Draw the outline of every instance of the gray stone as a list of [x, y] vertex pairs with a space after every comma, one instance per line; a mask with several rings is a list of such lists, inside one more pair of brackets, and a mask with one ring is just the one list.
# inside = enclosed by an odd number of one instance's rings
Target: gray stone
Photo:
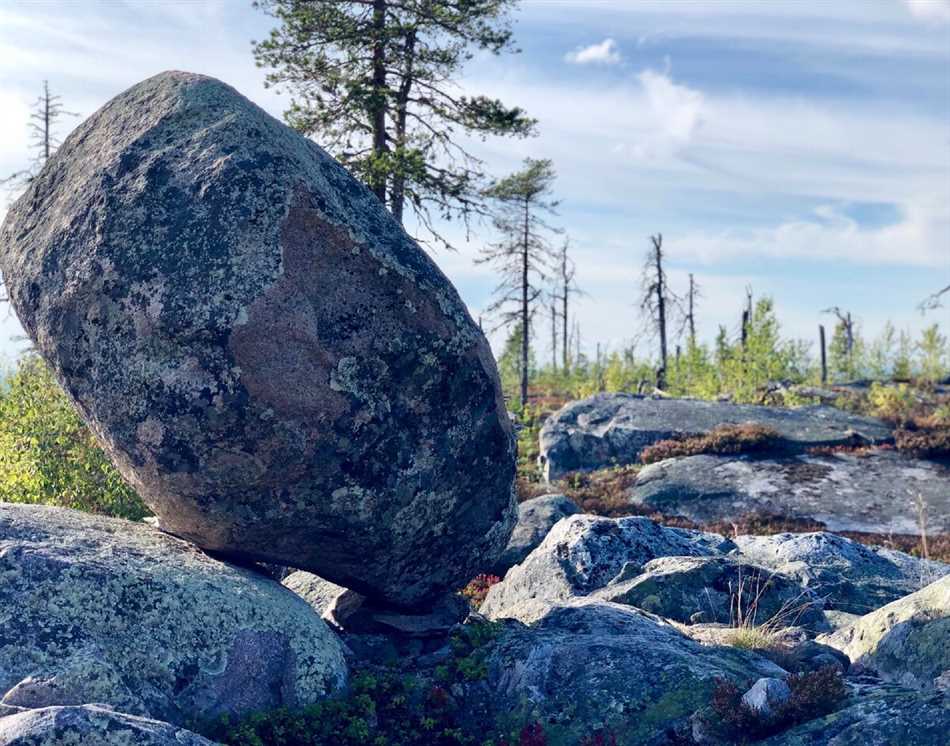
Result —
[[325, 619], [339, 598], [347, 593], [347, 589], [306, 571], [295, 571], [282, 580], [281, 584], [302, 598], [319, 614]]
[[785, 533], [768, 536], [739, 536], [734, 539], [742, 558], [795, 578], [825, 601], [825, 608], [859, 614], [864, 614], [919, 589], [950, 572], [950, 566], [940, 562], [919, 559], [898, 551], [877, 547], [869, 547], [841, 536], [824, 532], [799, 533]]
[[421, 638], [443, 636], [456, 625], [464, 621], [470, 610], [469, 602], [457, 593], [448, 593], [412, 613], [379, 606], [371, 600], [349, 589], [343, 588], [304, 571], [298, 571], [285, 578], [282, 584], [302, 597], [329, 623], [342, 632], [361, 634], [379, 634]]
[[501, 635], [486, 657], [486, 681], [466, 693], [466, 701], [487, 701], [512, 722], [543, 722], [551, 744], [578, 744], [601, 728], [616, 736], [618, 746], [664, 742], [659, 736], [685, 726], [690, 714], [708, 702], [718, 679], [729, 679], [744, 689], [762, 676], [782, 676], [782, 669], [757, 655], [736, 649], [705, 647], [685, 637], [672, 626], [655, 617], [624, 606], [587, 599], [577, 599], [572, 602], [554, 604], [531, 628], [513, 624]]
[[0, 700], [4, 705], [27, 708], [102, 703], [127, 713], [151, 717], [181, 725], [189, 721], [283, 706], [302, 706], [319, 700], [345, 685], [346, 671], [341, 644], [329, 628], [303, 601], [265, 576], [212, 559], [191, 545], [144, 525], [65, 509], [0, 503]]
[[751, 688], [742, 695], [741, 702], [752, 710], [764, 716], [770, 715], [776, 705], [781, 705], [791, 697], [791, 691], [787, 683], [781, 679], [770, 677], [764, 677], [757, 680]]
[[495, 564], [491, 567], [491, 572], [501, 577], [513, 566], [523, 561], [534, 548], [538, 546], [553, 526], [563, 518], [580, 512], [578, 506], [569, 498], [560, 494], [550, 494], [527, 500], [518, 505], [518, 518], [513, 532], [506, 548]]
[[664, 556], [700, 556], [720, 554], [735, 546], [719, 535], [661, 526], [646, 518], [632, 517], [613, 519], [588, 515], [574, 515], [559, 521], [551, 530], [540, 545], [520, 564], [510, 569], [503, 581], [491, 587], [480, 611], [491, 619], [510, 617], [529, 623], [545, 612], [551, 603], [589, 594], [606, 585], [619, 576], [623, 578], [650, 560]]
[[631, 579], [616, 581], [593, 593], [592, 597], [636, 607], [675, 621], [686, 623], [696, 620], [708, 623], [725, 623], [757, 626], [769, 622], [783, 626], [801, 625], [816, 628], [824, 625], [821, 600], [795, 580], [774, 571], [727, 557], [693, 557], [663, 557], [647, 562], [640, 574]]
[[850, 626], [819, 638], [819, 642], [842, 651], [854, 664], [873, 670], [884, 678], [908, 687], [923, 689], [937, 689], [940, 677], [950, 675], [950, 576], [946, 576], [927, 587], [891, 603], [858, 619]]
[[637, 463], [641, 450], [657, 441], [678, 437], [705, 434], [719, 425], [752, 422], [774, 429], [778, 433], [783, 450], [800, 450], [812, 446], [826, 446], [853, 443], [881, 443], [891, 440], [890, 427], [878, 420], [852, 415], [827, 405], [789, 409], [685, 399], [657, 399], [625, 394], [600, 394], [589, 398], [569, 403], [544, 423], [540, 435], [540, 463], [548, 480], [559, 479], [571, 471], [596, 469], [616, 465]]
[[947, 743], [947, 734], [950, 729], [950, 697], [939, 694], [924, 696], [908, 692], [884, 691], [853, 698], [846, 706], [829, 715], [809, 721], [761, 742], [762, 746], [936, 746]]
[[667, 515], [681, 515], [697, 522], [728, 520], [750, 514], [772, 514], [819, 521], [832, 531], [919, 534], [921, 529], [917, 500], [922, 498], [926, 506], [926, 529], [933, 534], [950, 531], [950, 469], [943, 463], [910, 458], [896, 452], [880, 451], [870, 455], [792, 456], [772, 458], [706, 455], [669, 459], [643, 467], [629, 496], [634, 504]]
[[0, 720], [0, 746], [134, 746], [215, 746], [215, 743], [194, 733], [163, 722], [116, 712], [98, 705], [52, 707], [30, 710]]
[[374, 598], [406, 607], [464, 584], [502, 553], [514, 522], [514, 440], [490, 347], [449, 281], [368, 190], [319, 148], [216, 79], [166, 71], [117, 96], [72, 133], [8, 213], [0, 234], [0, 266], [15, 310], [31, 338], [123, 474], [169, 531], [212, 551], [305, 569]]
[[121, 713], [96, 705], [52, 707], [31, 710], [0, 719], [0, 746], [150, 746], [216, 746], [213, 742], [194, 733], [163, 722]]

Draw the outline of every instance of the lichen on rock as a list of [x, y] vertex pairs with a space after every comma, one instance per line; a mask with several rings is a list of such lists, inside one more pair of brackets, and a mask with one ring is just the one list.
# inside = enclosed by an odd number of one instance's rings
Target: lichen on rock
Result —
[[56, 508], [0, 504], [0, 700], [4, 705], [27, 708], [102, 703], [128, 713], [178, 723], [275, 707], [306, 705], [339, 690], [347, 681], [342, 645], [324, 622], [298, 597], [265, 576], [212, 559], [193, 546], [146, 525]]
[[9, 212], [0, 233], [0, 266], [19, 319], [121, 471], [158, 517], [164, 530], [233, 557], [293, 565], [393, 605], [410, 607], [463, 584], [503, 550], [514, 522], [514, 440], [490, 347], [449, 281], [371, 193], [315, 144], [294, 132], [219, 80], [189, 73], [166, 72], [144, 81], [113, 99], [72, 133]]

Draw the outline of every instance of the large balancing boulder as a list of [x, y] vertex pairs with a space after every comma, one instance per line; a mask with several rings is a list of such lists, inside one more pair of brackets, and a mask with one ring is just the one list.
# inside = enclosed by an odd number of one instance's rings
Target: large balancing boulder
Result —
[[514, 442], [490, 348], [448, 280], [371, 193], [315, 144], [300, 136], [220, 81], [189, 73], [166, 71], [123, 92], [76, 129], [12, 208], [0, 232], [0, 265], [20, 320], [122, 472], [161, 519], [162, 528], [210, 550], [312, 570], [327, 579], [391, 604], [408, 607], [462, 584], [503, 551], [513, 524]]

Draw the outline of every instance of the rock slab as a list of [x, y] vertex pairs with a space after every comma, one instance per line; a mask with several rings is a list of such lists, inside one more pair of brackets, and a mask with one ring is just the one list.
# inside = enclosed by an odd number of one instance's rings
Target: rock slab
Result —
[[825, 532], [785, 533], [768, 536], [743, 535], [734, 538], [740, 557], [794, 578], [824, 601], [824, 609], [863, 615], [922, 588], [937, 579], [950, 573], [950, 564], [917, 558], [895, 550], [866, 546], [842, 536]]
[[524, 560], [532, 550], [540, 544], [554, 525], [563, 518], [580, 512], [579, 506], [563, 494], [549, 494], [527, 500], [518, 504], [518, 518], [510, 539], [503, 553], [492, 567], [490, 572], [502, 578], [508, 569]]
[[345, 685], [346, 671], [342, 646], [334, 634], [304, 601], [265, 576], [214, 560], [189, 544], [142, 524], [55, 508], [0, 503], [0, 701], [4, 706], [28, 709], [101, 703], [127, 713], [177, 724], [285, 706], [302, 706], [319, 700]]
[[691, 714], [709, 701], [718, 679], [729, 679], [744, 689], [760, 678], [782, 676], [784, 670], [755, 654], [728, 647], [707, 647], [685, 637], [669, 623], [627, 607], [587, 598], [555, 604], [529, 628], [514, 624], [501, 635], [486, 657], [487, 674], [483, 686], [467, 693], [467, 701], [492, 701], [496, 712], [505, 713], [515, 722], [543, 721], [551, 744], [580, 744], [601, 730], [606, 738], [592, 743], [615, 743], [619, 746], [686, 742], [665, 740], [666, 735], [682, 731]]
[[856, 620], [850, 626], [820, 638], [818, 642], [834, 647], [848, 656], [853, 664], [872, 669], [883, 677], [905, 686], [925, 690], [933, 690], [941, 686], [939, 682], [950, 676], [950, 576], [946, 576], [920, 590], [897, 600]]
[[[738, 456], [700, 455], [669, 459], [643, 467], [630, 494], [631, 502], [666, 515], [681, 515], [697, 522], [728, 520], [747, 514], [780, 515], [819, 521], [832, 531], [855, 531], [877, 533], [919, 534], [924, 527], [931, 534], [950, 532], [950, 466], [937, 462], [911, 458], [892, 451], [878, 451], [862, 456], [843, 454], [823, 456], [803, 455], [769, 458]], [[925, 505], [925, 519], [921, 521], [918, 500]]]
[[0, 232], [0, 265], [18, 318], [122, 473], [159, 517], [164, 529], [209, 549], [307, 570], [389, 604], [408, 607], [465, 583], [503, 550], [514, 522], [514, 440], [490, 347], [447, 278], [369, 192], [322, 150], [216, 79], [168, 71], [147, 80], [114, 98], [72, 133], [9, 212]]
[[94, 705], [54, 707], [31, 710], [0, 719], [0, 746], [134, 746], [217, 746], [213, 742], [189, 731], [155, 720], [132, 716]]
[[661, 526], [646, 518], [632, 517], [615, 519], [578, 514], [559, 521], [541, 543], [522, 563], [509, 570], [504, 580], [490, 588], [479, 612], [492, 619], [515, 618], [529, 624], [545, 613], [552, 603], [588, 595], [612, 581], [618, 582], [640, 573], [644, 564], [661, 556], [711, 556], [730, 550], [735, 546], [719, 535]]
[[569, 403], [546, 421], [540, 433], [540, 464], [548, 481], [559, 479], [571, 471], [596, 469], [619, 465], [636, 463], [642, 449], [660, 440], [705, 434], [720, 425], [752, 422], [774, 429], [779, 435], [785, 449], [795, 451], [814, 446], [828, 446], [854, 443], [877, 444], [891, 440], [891, 429], [882, 421], [853, 415], [829, 406], [815, 406], [792, 409], [685, 399], [658, 399], [618, 393], [602, 394]]

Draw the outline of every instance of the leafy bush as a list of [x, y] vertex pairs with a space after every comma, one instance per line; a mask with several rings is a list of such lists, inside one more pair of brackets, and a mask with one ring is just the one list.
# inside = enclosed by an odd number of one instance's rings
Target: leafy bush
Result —
[[871, 387], [867, 395], [871, 406], [871, 414], [882, 419], [895, 423], [902, 423], [908, 421], [914, 414], [917, 402], [913, 392], [907, 384], [903, 383], [893, 386], [884, 385], [876, 382]]
[[55, 505], [137, 520], [150, 514], [147, 507], [122, 479], [42, 360], [34, 355], [21, 360], [16, 371], [6, 379], [0, 398], [0, 501]]
[[739, 454], [766, 450], [774, 446], [779, 437], [778, 433], [770, 428], [753, 423], [745, 423], [738, 425], [721, 425], [705, 435], [673, 440], [665, 440], [659, 441], [641, 451], [640, 458], [645, 465], [669, 458], [703, 454]]

